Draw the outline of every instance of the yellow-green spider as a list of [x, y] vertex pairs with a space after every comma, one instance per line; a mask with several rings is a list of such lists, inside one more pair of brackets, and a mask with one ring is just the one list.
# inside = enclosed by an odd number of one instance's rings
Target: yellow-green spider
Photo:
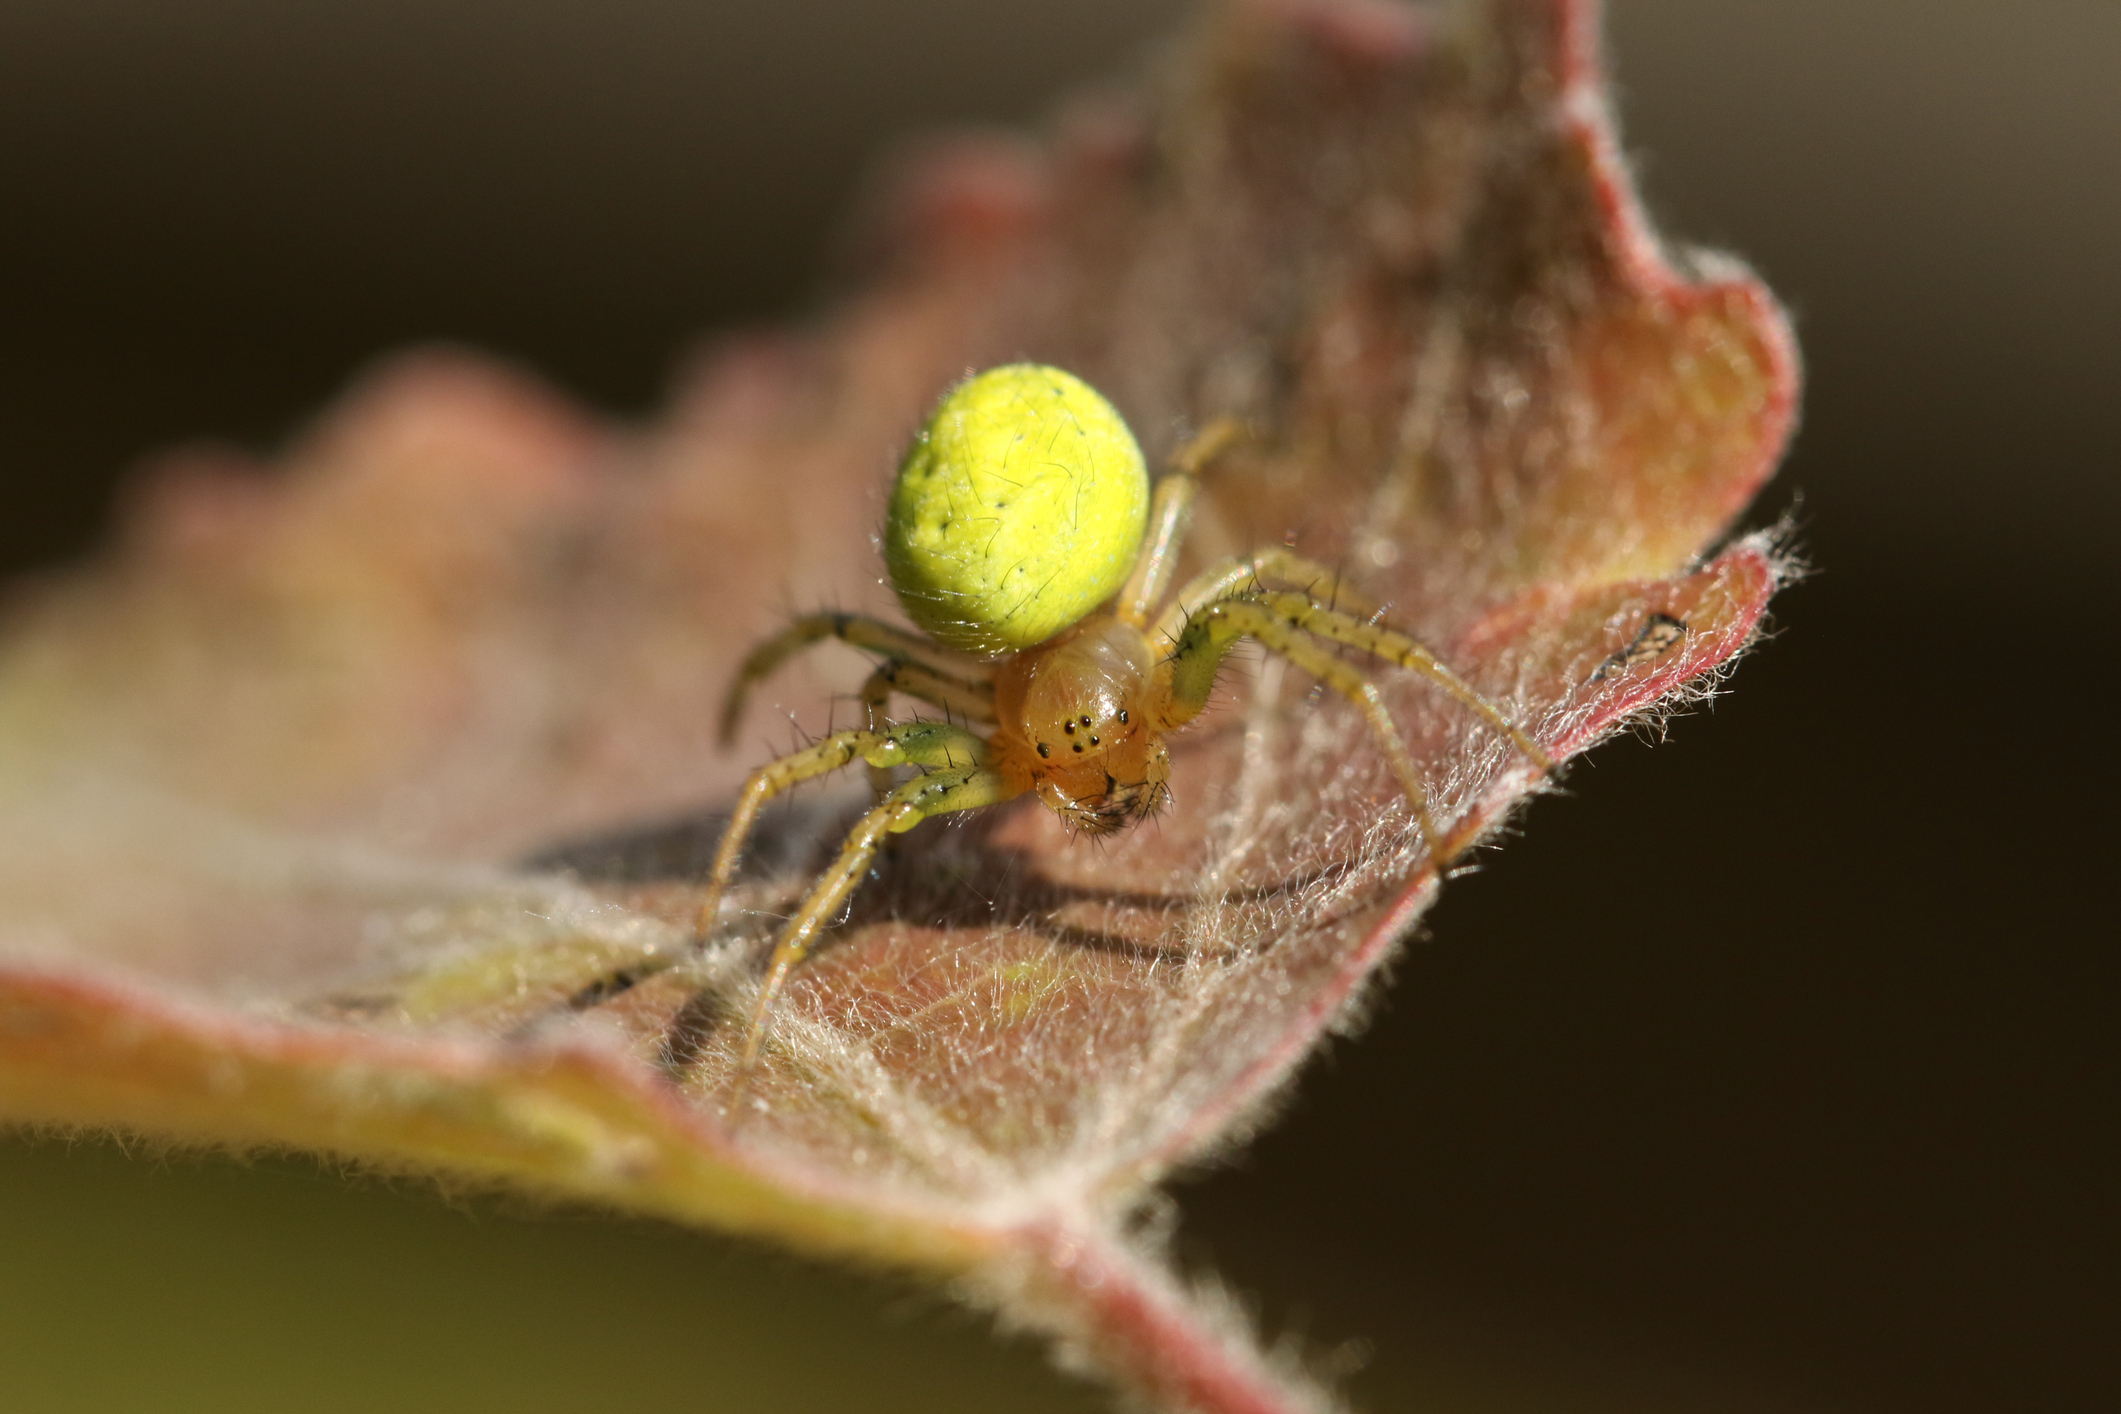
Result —
[[[1478, 714], [1544, 772], [1553, 762], [1536, 743], [1414, 639], [1383, 624], [1325, 567], [1275, 546], [1207, 568], [1164, 604], [1202, 469], [1239, 439], [1235, 423], [1215, 423], [1177, 454], [1151, 496], [1142, 453], [1118, 412], [1085, 382], [1055, 367], [1015, 363], [974, 375], [946, 394], [904, 458], [888, 508], [884, 538], [891, 583], [920, 634], [868, 617], [834, 612], [805, 616], [754, 650], [741, 665], [720, 721], [725, 745], [739, 722], [749, 689], [801, 648], [836, 637], [880, 660], [859, 694], [867, 721], [761, 767], [748, 778], [719, 846], [698, 919], [702, 937], [712, 930], [761, 806], [798, 783], [864, 761], [877, 803], [851, 830], [838, 856], [782, 929], [754, 1009], [741, 1066], [755, 1064], [782, 988], [866, 873], [882, 841], [935, 815], [978, 809], [1031, 793], [1082, 833], [1111, 834], [1165, 803], [1170, 764], [1164, 737], [1202, 713], [1227, 653], [1249, 636], [1351, 699], [1368, 720], [1433, 850], [1439, 840], [1422, 781], [1374, 682], [1324, 645], [1343, 644], [1424, 675]], [[947, 721], [894, 722], [885, 711], [896, 694], [942, 709]], [[899, 766], [919, 769], [902, 784], [892, 774]]]

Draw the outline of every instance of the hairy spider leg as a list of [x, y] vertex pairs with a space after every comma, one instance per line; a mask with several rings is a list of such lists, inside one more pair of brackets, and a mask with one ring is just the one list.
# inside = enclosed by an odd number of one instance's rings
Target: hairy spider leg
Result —
[[696, 918], [695, 934], [704, 938], [715, 926], [722, 898], [733, 879], [759, 810], [770, 800], [802, 782], [837, 771], [859, 759], [884, 770], [908, 764], [948, 772], [986, 766], [988, 755], [987, 741], [968, 730], [950, 724], [919, 722], [890, 727], [887, 731], [849, 730], [832, 733], [808, 748], [786, 755], [755, 770], [747, 779], [719, 843], [714, 863]]
[[1314, 603], [1320, 601], [1368, 621], [1381, 614], [1384, 606], [1344, 581], [1336, 570], [1280, 546], [1269, 546], [1244, 557], [1225, 560], [1189, 580], [1158, 619], [1151, 633], [1152, 642], [1174, 643], [1186, 621], [1208, 603], [1229, 598], [1270, 582], [1306, 592]]
[[[993, 686], [986, 682], [968, 682], [906, 659], [890, 658], [879, 664], [864, 684], [861, 695], [866, 712], [872, 703], [880, 713], [892, 693], [902, 694], [945, 710], [971, 722], [993, 726], [997, 721]], [[869, 723], [870, 730], [881, 731], [890, 723]]]
[[[893, 658], [880, 663], [865, 681], [860, 691], [866, 730], [880, 735], [892, 728], [885, 709], [895, 692], [935, 705], [964, 719], [986, 725], [997, 723], [992, 686], [962, 682], [915, 662]], [[871, 764], [867, 768], [874, 803], [881, 804], [897, 784], [890, 768]]]
[[[889, 835], [904, 832], [933, 816], [985, 807], [1010, 799], [1019, 792], [986, 764], [986, 742], [970, 733], [944, 727], [952, 736], [936, 738], [921, 749], [928, 772], [897, 787], [851, 829], [835, 862], [812, 889], [781, 932], [754, 1007], [739, 1065], [740, 1073], [751, 1071], [767, 1036], [774, 1006], [793, 970], [802, 963], [827, 923], [861, 882], [880, 844]], [[840, 748], [843, 766], [857, 754], [876, 761], [851, 742]], [[845, 733], [837, 735], [869, 738], [874, 743], [874, 733]], [[888, 736], [903, 739], [909, 728], [897, 728]], [[903, 750], [895, 754], [909, 762], [916, 758]], [[972, 764], [964, 764], [967, 751], [976, 751]]]
[[1452, 857], [1429, 809], [1427, 788], [1375, 683], [1358, 669], [1327, 651], [1316, 639], [1348, 644], [1429, 677], [1492, 724], [1544, 771], [1551, 769], [1551, 758], [1472, 689], [1408, 636], [1314, 604], [1305, 594], [1272, 592], [1250, 597], [1219, 600], [1203, 606], [1183, 627], [1170, 659], [1166, 725], [1177, 728], [1204, 709], [1222, 661], [1241, 638], [1252, 637], [1344, 695], [1362, 711], [1409, 800], [1439, 869]]
[[[886, 710], [893, 691], [891, 680], [892, 661], [887, 661], [878, 666], [865, 680], [859, 694], [863, 712], [863, 728], [875, 735], [889, 730], [890, 724]], [[873, 806], [882, 804], [896, 785], [896, 779], [892, 768], [867, 763], [865, 768], [871, 791]]]
[[1254, 600], [1280, 619], [1320, 637], [1352, 646], [1390, 663], [1420, 673], [1479, 716], [1544, 773], [1550, 773], [1556, 765], [1548, 753], [1500, 711], [1493, 702], [1458, 675], [1414, 638], [1390, 626], [1377, 624], [1319, 605], [1307, 595], [1283, 591], [1258, 594]]
[[1247, 435], [1246, 425], [1232, 418], [1218, 418], [1170, 458], [1170, 469], [1155, 486], [1143, 547], [1116, 600], [1116, 617], [1136, 627], [1143, 626], [1175, 574], [1179, 551], [1190, 522], [1193, 502], [1198, 492], [1200, 471]]
[[[990, 698], [994, 666], [974, 657], [949, 650], [916, 633], [867, 616], [826, 612], [802, 616], [754, 649], [743, 662], [725, 700], [718, 736], [725, 746], [733, 739], [750, 689], [797, 652], [827, 639], [838, 639], [860, 649], [927, 670], [928, 678], [907, 677], [909, 682], [947, 680], [953, 693]], [[910, 695], [926, 696], [907, 686]]]
[[1186, 623], [1167, 662], [1170, 668], [1169, 695], [1163, 723], [1172, 729], [1191, 721], [1207, 704], [1222, 662], [1242, 637], [1252, 637], [1347, 697], [1362, 711], [1411, 805], [1423, 837], [1442, 867], [1441, 838], [1429, 809], [1427, 789], [1375, 684], [1358, 669], [1331, 654], [1301, 630], [1290, 625], [1253, 600], [1239, 599], [1210, 603]]
[[[875, 804], [882, 805], [898, 786], [892, 771], [896, 764], [920, 764], [924, 748], [918, 733], [943, 729], [919, 722], [896, 729], [880, 713], [891, 692], [900, 692], [988, 725], [995, 721], [991, 687], [961, 682], [917, 663], [894, 659], [881, 663], [864, 684], [862, 696], [870, 736], [888, 742], [896, 730], [903, 760], [880, 766], [865, 754]], [[797, 783], [845, 764], [831, 760], [831, 744], [835, 737], [767, 766], [748, 780], [739, 808], [721, 836], [714, 870], [694, 922], [694, 947], [704, 942], [717, 921], [721, 899], [733, 877], [759, 808], [766, 800]], [[658, 959], [648, 959], [593, 981], [568, 999], [571, 1008], [580, 1009], [600, 1003], [648, 978], [681, 964], [686, 954], [677, 953]], [[760, 776], [793, 762], [794, 766], [776, 787], [752, 798]], [[826, 765], [819, 771], [808, 758], [825, 751]], [[977, 743], [982, 739], [965, 732], [964, 737]]]

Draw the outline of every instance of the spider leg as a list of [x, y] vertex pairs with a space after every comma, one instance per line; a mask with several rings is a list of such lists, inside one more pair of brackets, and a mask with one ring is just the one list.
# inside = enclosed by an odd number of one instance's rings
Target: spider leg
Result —
[[1344, 695], [1362, 711], [1414, 811], [1418, 825], [1439, 867], [1448, 862], [1429, 806], [1427, 788], [1376, 685], [1358, 669], [1327, 651], [1298, 627], [1287, 623], [1254, 599], [1220, 600], [1203, 607], [1185, 626], [1170, 659], [1169, 699], [1164, 716], [1165, 726], [1175, 728], [1193, 719], [1206, 705], [1223, 659], [1241, 638], [1250, 636]]
[[[860, 699], [864, 716], [864, 728], [871, 733], [881, 733], [888, 730], [890, 725], [886, 712], [892, 689], [890, 678], [891, 663], [887, 662], [878, 666], [865, 681], [860, 691]], [[891, 768], [868, 763], [865, 770], [871, 787], [872, 805], [882, 804], [896, 785]]]
[[1383, 611], [1381, 605], [1343, 580], [1336, 570], [1280, 546], [1268, 546], [1247, 557], [1229, 559], [1207, 569], [1186, 584], [1156, 622], [1151, 634], [1151, 642], [1175, 642], [1187, 620], [1204, 605], [1246, 590], [1259, 581], [1273, 582], [1305, 591], [1314, 602], [1322, 600], [1336, 608], [1343, 608], [1359, 619], [1371, 619]]
[[[882, 734], [892, 726], [885, 713], [892, 693], [900, 693], [952, 712], [967, 720], [990, 726], [996, 722], [991, 687], [962, 682], [923, 665], [903, 659], [889, 659], [877, 666], [859, 691], [867, 731]], [[881, 804], [896, 784], [889, 768], [871, 764], [867, 768], [875, 803]]]
[[760, 767], [748, 778], [720, 842], [695, 923], [695, 935], [705, 937], [716, 924], [723, 895], [734, 878], [744, 846], [764, 803], [800, 783], [839, 770], [859, 759], [884, 770], [901, 765], [916, 765], [949, 772], [984, 766], [988, 758], [987, 742], [967, 729], [940, 723], [914, 723], [891, 727], [888, 731], [849, 730], [832, 733], [812, 746]]
[[1320, 637], [1357, 648], [1386, 661], [1420, 673], [1479, 716], [1544, 773], [1552, 773], [1555, 763], [1547, 752], [1500, 712], [1494, 703], [1450, 669], [1429, 650], [1407, 634], [1317, 604], [1307, 595], [1285, 592], [1270, 592], [1257, 596], [1257, 601], [1275, 616]]
[[1175, 572], [1181, 544], [1190, 521], [1193, 501], [1198, 491], [1200, 471], [1247, 434], [1245, 425], [1233, 419], [1220, 417], [1171, 457], [1170, 470], [1155, 486], [1143, 548], [1117, 598], [1116, 616], [1137, 627], [1146, 623], [1153, 607], [1163, 596]]
[[758, 645], [745, 659], [729, 689], [720, 720], [719, 737], [725, 745], [733, 738], [751, 686], [769, 675], [793, 654], [830, 637], [895, 661], [918, 666], [938, 680], [947, 679], [954, 687], [976, 692], [993, 679], [993, 666], [976, 658], [948, 650], [911, 631], [865, 616], [829, 612], [801, 616], [778, 634]]
[[887, 659], [876, 668], [861, 690], [865, 706], [874, 698], [880, 707], [894, 691], [945, 710], [974, 723], [990, 726], [997, 722], [992, 686], [983, 682], [966, 682], [917, 662], [901, 659]]
[[961, 766], [934, 770], [901, 785], [851, 829], [839, 855], [782, 930], [757, 999], [739, 1065], [740, 1073], [751, 1070], [767, 1036], [773, 1007], [794, 968], [804, 960], [827, 923], [862, 880], [881, 842], [889, 835], [907, 831], [931, 816], [995, 805], [1015, 794], [1001, 775], [982, 765]]
[[1202, 606], [1184, 625], [1170, 659], [1164, 723], [1171, 728], [1184, 724], [1204, 709], [1223, 659], [1239, 639], [1248, 636], [1307, 671], [1354, 703], [1363, 713], [1409, 799], [1439, 867], [1448, 863], [1452, 855], [1429, 810], [1426, 786], [1375, 683], [1360, 670], [1326, 650], [1312, 635], [1360, 648], [1393, 663], [1419, 671], [1480, 714], [1543, 771], [1552, 769], [1551, 758], [1473, 689], [1409, 636], [1314, 604], [1303, 593], [1271, 592], [1247, 598], [1218, 600]]

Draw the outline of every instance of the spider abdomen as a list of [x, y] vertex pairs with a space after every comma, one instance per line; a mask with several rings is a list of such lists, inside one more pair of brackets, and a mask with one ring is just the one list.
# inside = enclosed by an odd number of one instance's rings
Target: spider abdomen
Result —
[[910, 618], [938, 642], [962, 652], [991, 655], [1028, 650], [1083, 618], [1117, 591], [1137, 558], [1144, 532], [1150, 488], [1142, 455], [1122, 416], [1094, 389], [1063, 369], [1015, 363], [981, 373], [948, 392], [906, 454], [890, 499], [883, 543], [892, 584]]

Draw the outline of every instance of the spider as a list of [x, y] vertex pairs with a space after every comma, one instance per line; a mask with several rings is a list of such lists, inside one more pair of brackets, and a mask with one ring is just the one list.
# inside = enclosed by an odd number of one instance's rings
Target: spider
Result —
[[[948, 392], [905, 458], [891, 499], [883, 537], [893, 587], [922, 635], [864, 615], [824, 612], [799, 618], [746, 657], [728, 694], [719, 728], [726, 748], [752, 688], [800, 649], [837, 638], [879, 660], [860, 692], [865, 726], [833, 733], [750, 774], [719, 845], [699, 913], [699, 936], [711, 932], [762, 805], [800, 783], [863, 761], [876, 800], [781, 930], [751, 1018], [739, 1071], [756, 1064], [780, 992], [865, 875], [882, 842], [930, 818], [1034, 795], [1080, 833], [1105, 836], [1152, 813], [1167, 801], [1170, 763], [1165, 737], [1202, 713], [1227, 653], [1248, 636], [1349, 698], [1369, 722], [1434, 854], [1440, 848], [1423, 781], [1374, 682], [1325, 645], [1346, 645], [1423, 675], [1480, 716], [1544, 773], [1554, 762], [1535, 742], [1413, 638], [1386, 625], [1326, 567], [1273, 545], [1203, 570], [1164, 604], [1203, 469], [1243, 435], [1237, 423], [1217, 421], [1178, 452], [1151, 495], [1141, 454], [1119, 413], [1086, 383], [1055, 367], [1015, 363], [979, 373]], [[894, 694], [941, 708], [947, 720], [894, 721], [885, 712]], [[903, 784], [892, 774], [900, 766], [918, 768]]]

